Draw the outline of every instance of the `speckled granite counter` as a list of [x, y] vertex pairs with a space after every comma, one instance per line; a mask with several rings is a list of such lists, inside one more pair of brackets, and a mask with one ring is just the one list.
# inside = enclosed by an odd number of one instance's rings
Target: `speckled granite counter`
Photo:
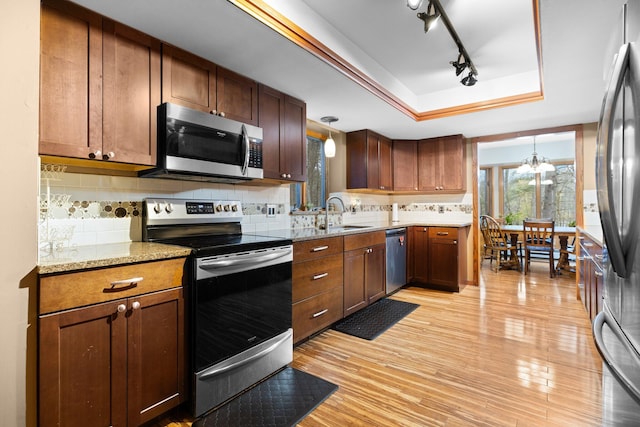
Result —
[[603, 247], [604, 241], [603, 232], [600, 227], [577, 227], [578, 231], [582, 234], [586, 234], [596, 243]]
[[[259, 231], [252, 234], [263, 235], [293, 240], [295, 242], [323, 238], [376, 231], [414, 226], [451, 227], [467, 227], [471, 226], [471, 222], [459, 223], [426, 223], [404, 222], [392, 222], [388, 221], [383, 223], [368, 223], [344, 224], [331, 228], [327, 231], [314, 228], [290, 229], [284, 229], [265, 231]], [[359, 227], [346, 230], [340, 227], [348, 227], [350, 224]]]
[[190, 248], [147, 242], [126, 242], [109, 244], [81, 246], [55, 251], [51, 255], [41, 256], [37, 269], [39, 274], [47, 274], [67, 272], [102, 267], [165, 259], [188, 256], [191, 252]]

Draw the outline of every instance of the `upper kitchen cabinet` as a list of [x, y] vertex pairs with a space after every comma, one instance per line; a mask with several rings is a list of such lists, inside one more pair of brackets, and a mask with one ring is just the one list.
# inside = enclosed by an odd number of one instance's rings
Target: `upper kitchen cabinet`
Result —
[[418, 190], [422, 192], [438, 192], [449, 193], [466, 192], [466, 186], [464, 138], [461, 134], [437, 138], [418, 140], [417, 152]]
[[162, 102], [169, 102], [208, 113], [223, 115], [228, 118], [252, 125], [258, 125], [258, 88], [256, 82], [197, 56], [169, 45], [164, 44], [162, 48]]
[[417, 141], [413, 140], [393, 140], [393, 187], [394, 191], [418, 191], [417, 161]]
[[88, 159], [111, 160], [117, 162], [150, 165], [155, 164], [156, 132], [156, 109], [160, 101], [160, 42], [137, 31], [67, 2], [46, 0], [41, 5], [40, 106], [40, 154]]
[[347, 189], [365, 189], [389, 191], [393, 190], [392, 181], [392, 145], [391, 140], [370, 130], [361, 130], [347, 133]]
[[282, 181], [297, 181], [304, 182], [306, 178], [306, 103], [267, 86], [259, 85], [258, 106], [258, 124], [263, 130], [263, 162], [264, 178], [274, 179]]

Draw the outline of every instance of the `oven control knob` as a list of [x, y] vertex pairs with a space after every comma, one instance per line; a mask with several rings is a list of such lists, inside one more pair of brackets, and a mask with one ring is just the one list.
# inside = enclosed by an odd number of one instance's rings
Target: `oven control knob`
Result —
[[233, 212], [237, 212], [238, 210], [238, 206], [234, 204], [235, 205], [231, 205], [231, 209]]
[[162, 212], [162, 207], [160, 203], [156, 203], [154, 207], [154, 211], [158, 214]]
[[216, 205], [215, 210], [217, 212], [221, 212], [223, 208], [222, 209], [222, 205]]
[[230, 210], [230, 206], [228, 205], [224, 205], [224, 210], [225, 212], [229, 212]]
[[165, 210], [168, 214], [169, 213], [173, 212], [174, 209], [171, 203], [167, 203], [166, 208], [165, 206]]

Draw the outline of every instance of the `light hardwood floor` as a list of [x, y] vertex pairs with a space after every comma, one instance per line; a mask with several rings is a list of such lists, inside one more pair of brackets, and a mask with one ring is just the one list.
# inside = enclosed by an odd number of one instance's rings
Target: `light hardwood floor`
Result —
[[[575, 277], [567, 274], [550, 280], [546, 263], [532, 263], [533, 273], [526, 276], [516, 271], [492, 272], [485, 262], [479, 286], [468, 286], [459, 293], [440, 292], [410, 286], [394, 294], [391, 298], [417, 303], [421, 306], [372, 342], [328, 330], [296, 348], [292, 366], [337, 384], [339, 389], [298, 425], [303, 427], [330, 426], [601, 426], [601, 362], [594, 345], [586, 312], [575, 296]], [[189, 425], [188, 420], [160, 424], [173, 427]]]

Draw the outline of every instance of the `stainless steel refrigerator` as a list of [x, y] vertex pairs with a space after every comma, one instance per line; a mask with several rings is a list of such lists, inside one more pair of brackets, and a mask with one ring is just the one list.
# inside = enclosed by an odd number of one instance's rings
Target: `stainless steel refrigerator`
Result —
[[608, 87], [603, 100], [598, 133], [596, 167], [597, 195], [605, 245], [604, 270], [604, 298], [603, 311], [598, 314], [593, 323], [593, 333], [596, 345], [603, 359], [603, 426], [625, 426], [640, 425], [640, 45], [640, 0], [629, 0], [623, 9], [620, 27], [616, 36], [618, 49], [609, 74]]

